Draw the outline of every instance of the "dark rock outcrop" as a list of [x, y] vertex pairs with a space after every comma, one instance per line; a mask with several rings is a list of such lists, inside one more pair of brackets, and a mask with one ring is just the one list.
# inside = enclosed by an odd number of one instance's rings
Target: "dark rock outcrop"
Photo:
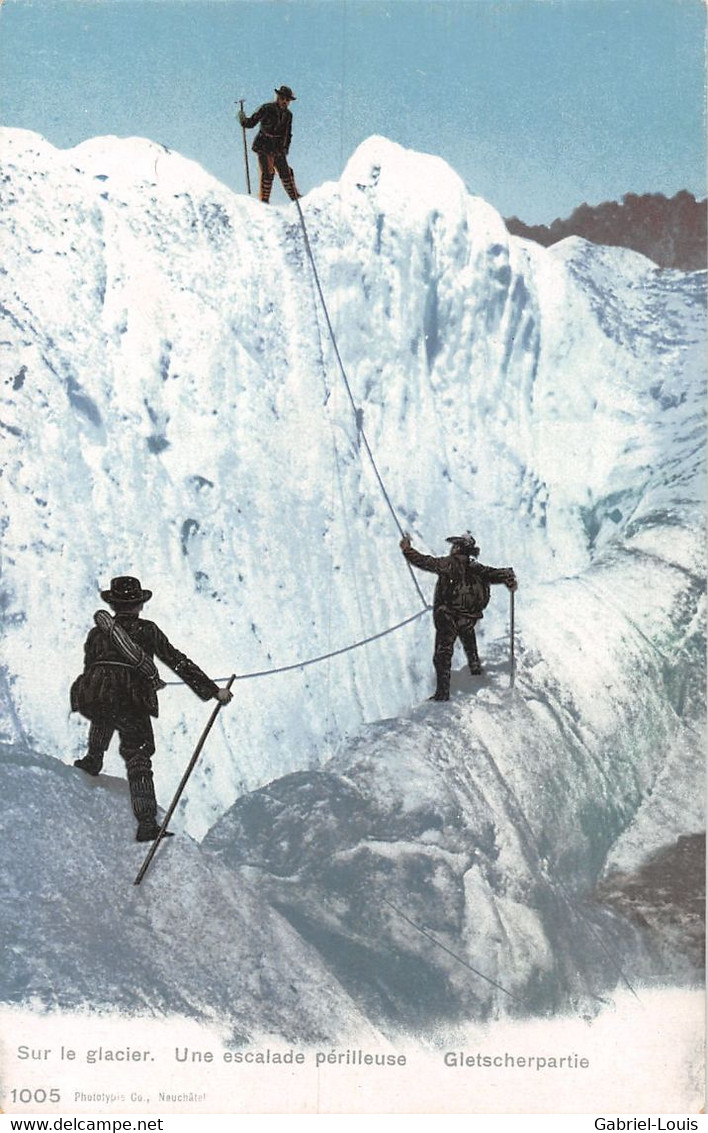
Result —
[[682, 953], [701, 971], [705, 964], [705, 834], [680, 836], [674, 844], [664, 847], [633, 873], [614, 873], [600, 883], [596, 895], [601, 902], [614, 908], [648, 930], [657, 945], [668, 952]]
[[706, 269], [708, 261], [707, 233], [708, 215], [706, 199], [698, 202], [690, 192], [683, 190], [670, 199], [661, 194], [625, 194], [620, 202], [604, 202], [596, 207], [583, 203], [566, 219], [556, 219], [549, 225], [528, 225], [516, 217], [505, 219], [509, 233], [532, 240], [547, 247], [567, 237], [575, 235], [602, 245], [625, 247], [644, 254], [661, 267], [689, 271]]

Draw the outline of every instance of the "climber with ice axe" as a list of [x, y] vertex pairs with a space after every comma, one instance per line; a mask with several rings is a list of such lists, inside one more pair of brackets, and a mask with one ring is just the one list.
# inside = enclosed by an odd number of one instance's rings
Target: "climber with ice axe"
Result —
[[239, 121], [244, 130], [261, 125], [252, 147], [258, 157], [260, 172], [260, 183], [259, 198], [264, 204], [269, 201], [274, 177], [277, 170], [287, 195], [294, 201], [301, 197], [296, 187], [293, 170], [288, 163], [287, 157], [292, 137], [292, 114], [288, 105], [297, 99], [290, 87], [283, 85], [275, 90], [276, 97], [275, 101], [263, 104], [251, 117], [245, 115], [242, 105], [239, 114]]
[[[517, 579], [511, 567], [495, 568], [476, 562], [481, 551], [468, 531], [465, 535], [448, 537], [452, 552], [443, 558], [426, 555], [412, 548], [409, 535], [404, 535], [399, 545], [407, 561], [416, 568], [434, 573], [438, 576], [433, 603], [433, 613], [436, 635], [433, 661], [437, 677], [437, 688], [431, 699], [441, 701], [449, 700], [451, 667], [455, 641], [459, 635], [467, 658], [471, 675], [479, 675], [482, 671], [476, 643], [475, 625], [483, 616], [483, 611], [490, 599], [490, 584], [504, 584], [513, 593], [517, 588]], [[513, 681], [513, 654], [512, 650], [512, 685]]]
[[101, 592], [101, 597], [114, 613], [98, 610], [84, 646], [84, 670], [71, 686], [71, 707], [90, 721], [87, 754], [74, 762], [87, 775], [98, 776], [102, 769], [104, 756], [115, 733], [119, 736], [119, 751], [125, 762], [131, 803], [137, 823], [137, 842], [155, 841], [159, 832], [152, 765], [155, 743], [151, 719], [158, 716], [158, 692], [165, 687], [154, 662], [155, 655], [170, 668], [204, 701], [215, 699], [220, 707], [231, 702], [232, 694], [228, 688], [221, 688], [184, 654], [178, 651], [155, 623], [140, 617], [144, 605], [152, 596], [152, 591], [143, 588], [137, 577], [119, 576], [112, 579], [110, 589]]

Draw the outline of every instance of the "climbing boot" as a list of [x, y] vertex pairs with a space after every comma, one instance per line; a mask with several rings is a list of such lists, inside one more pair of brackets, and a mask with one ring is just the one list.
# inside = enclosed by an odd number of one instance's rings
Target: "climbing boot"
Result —
[[103, 763], [103, 757], [101, 753], [93, 753], [89, 752], [86, 756], [74, 761], [74, 766], [79, 768], [88, 774], [95, 777], [101, 772]]
[[[135, 841], [142, 842], [154, 841], [158, 836], [160, 828], [156, 821], [147, 819], [139, 822]], [[163, 838], [173, 836], [173, 832], [168, 830], [163, 833]]]
[[450, 690], [450, 668], [446, 662], [442, 662], [434, 661], [434, 667], [436, 671], [437, 679], [437, 685], [435, 693], [429, 699], [437, 701], [445, 701], [449, 700]]

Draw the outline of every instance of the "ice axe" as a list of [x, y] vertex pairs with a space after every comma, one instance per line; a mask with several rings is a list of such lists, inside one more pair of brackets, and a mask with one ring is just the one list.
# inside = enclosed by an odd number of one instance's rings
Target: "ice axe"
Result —
[[[155, 854], [159, 844], [163, 837], [189, 778], [194, 768], [211, 729], [223, 704], [219, 701], [212, 713], [203, 731], [173, 799], [166, 813], [158, 833], [134, 881], [134, 885], [140, 884]], [[232, 674], [225, 687], [229, 690], [237, 675]]]
[[[251, 196], [250, 172], [249, 168], [247, 144], [246, 129], [242, 124], [242, 129], [246, 178], [248, 195]], [[244, 114], [244, 98], [239, 100], [240, 109], [240, 113]]]

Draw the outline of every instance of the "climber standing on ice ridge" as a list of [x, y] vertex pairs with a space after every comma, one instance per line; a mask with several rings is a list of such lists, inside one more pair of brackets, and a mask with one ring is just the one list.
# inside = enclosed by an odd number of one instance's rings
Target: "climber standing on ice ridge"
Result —
[[90, 720], [87, 755], [75, 761], [75, 766], [96, 777], [102, 769], [104, 755], [116, 730], [120, 741], [119, 751], [125, 762], [132, 808], [138, 822], [137, 842], [153, 841], [159, 832], [151, 759], [156, 749], [150, 716], [158, 717], [157, 692], [165, 686], [153, 661], [154, 654], [175, 672], [202, 700], [216, 699], [222, 704], [228, 704], [233, 694], [226, 688], [220, 688], [193, 662], [174, 647], [155, 623], [138, 617], [144, 605], [152, 596], [152, 591], [144, 590], [136, 577], [123, 576], [112, 579], [110, 590], [101, 592], [101, 598], [115, 611], [112, 618], [105, 609], [94, 614], [95, 626], [90, 630], [84, 646], [84, 671], [73, 683], [70, 694], [71, 708]]
[[437, 574], [438, 578], [433, 601], [433, 616], [436, 633], [433, 661], [437, 677], [436, 691], [431, 699], [441, 701], [449, 700], [451, 666], [455, 642], [459, 636], [467, 657], [470, 673], [474, 675], [482, 672], [476, 642], [475, 623], [482, 618], [490, 597], [490, 584], [503, 584], [513, 591], [518, 587], [513, 568], [491, 568], [475, 561], [481, 551], [468, 531], [465, 535], [450, 537], [445, 541], [451, 544], [451, 553], [443, 558], [423, 554], [413, 548], [408, 534], [402, 538], [399, 545], [408, 562], [419, 569]]
[[239, 122], [245, 128], [249, 130], [260, 123], [260, 129], [251, 148], [258, 156], [260, 172], [260, 200], [266, 204], [269, 200], [276, 169], [290, 199], [295, 200], [301, 197], [295, 184], [294, 173], [288, 162], [287, 157], [291, 142], [292, 130], [292, 115], [288, 105], [297, 98], [289, 86], [283, 85], [275, 90], [276, 100], [262, 105], [250, 118], [244, 114], [243, 110], [239, 110]]

